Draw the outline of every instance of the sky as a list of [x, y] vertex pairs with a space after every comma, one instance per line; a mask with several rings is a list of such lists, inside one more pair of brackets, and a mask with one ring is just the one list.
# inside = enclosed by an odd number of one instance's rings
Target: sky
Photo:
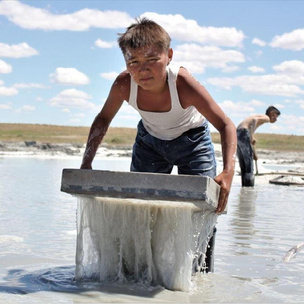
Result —
[[[144, 16], [150, 18], [164, 27], [172, 38], [173, 58], [171, 65], [185, 66], [197, 80], [204, 85], [213, 98], [236, 125], [251, 114], [264, 114], [267, 107], [274, 104], [282, 113], [275, 124], [263, 124], [256, 132], [297, 135], [304, 135], [304, 24], [303, 19], [304, 1], [177, 1], [118, 1], [42, 0], [30, 1], [0, 0], [0, 123], [27, 123], [78, 126], [90, 126], [93, 120], [104, 104], [112, 84], [118, 74], [125, 69], [125, 62], [117, 43], [118, 34], [123, 32], [137, 18]], [[112, 122], [112, 127], [130, 127], [135, 128], [140, 118], [138, 114], [125, 102]]]

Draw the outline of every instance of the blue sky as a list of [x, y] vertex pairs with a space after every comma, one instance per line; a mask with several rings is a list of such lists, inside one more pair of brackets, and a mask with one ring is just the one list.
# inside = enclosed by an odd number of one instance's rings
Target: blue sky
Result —
[[[0, 5], [0, 123], [31, 123], [80, 126], [90, 126], [94, 118], [103, 105], [113, 81], [118, 74], [126, 68], [121, 52], [116, 43], [118, 35], [139, 16], [149, 17], [163, 26], [171, 36], [174, 53], [172, 64], [185, 66], [207, 89], [212, 96], [236, 125], [247, 116], [254, 113], [264, 113], [269, 104], [277, 106], [282, 113], [276, 124], [265, 124], [259, 128], [257, 132], [304, 135], [304, 26], [303, 19], [304, 1], [114, 1], [79, 1], [52, 0], [27, 1], [1, 0]], [[140, 117], [125, 103], [113, 121], [111, 126], [135, 127]]]

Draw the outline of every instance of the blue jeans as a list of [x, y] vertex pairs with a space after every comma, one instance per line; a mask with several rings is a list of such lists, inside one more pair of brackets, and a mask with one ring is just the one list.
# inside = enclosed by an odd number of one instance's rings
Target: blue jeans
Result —
[[162, 140], [150, 135], [144, 127], [141, 120], [138, 124], [137, 136], [133, 147], [131, 171], [138, 172], [145, 172], [170, 174], [174, 166], [177, 166], [178, 170], [178, 174], [193, 175], [201, 175], [208, 176], [212, 178], [216, 177], [216, 164], [214, 150], [209, 130], [208, 123], [205, 123], [200, 127], [188, 130], [177, 138], [172, 140]]
[[[208, 176], [212, 178], [216, 177], [216, 163], [214, 150], [207, 121], [200, 127], [188, 130], [177, 138], [169, 141], [156, 138], [148, 133], [141, 120], [138, 124], [136, 139], [133, 147], [131, 171], [136, 172], [145, 172], [170, 174], [174, 165], [178, 167], [178, 174], [193, 175], [199, 175]], [[203, 271], [207, 273], [214, 271], [214, 246], [216, 229], [214, 226], [213, 233], [209, 241], [205, 259], [205, 267]]]
[[254, 175], [253, 156], [253, 149], [251, 143], [251, 139], [250, 135], [249, 130], [243, 128], [241, 129], [237, 129], [237, 153], [239, 161], [239, 163], [241, 171], [242, 185], [243, 187], [254, 186], [255, 179]]

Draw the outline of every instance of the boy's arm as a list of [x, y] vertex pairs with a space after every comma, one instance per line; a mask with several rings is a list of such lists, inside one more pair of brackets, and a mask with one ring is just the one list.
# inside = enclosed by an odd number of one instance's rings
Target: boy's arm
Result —
[[81, 167], [79, 168], [84, 169], [92, 169], [92, 163], [97, 151], [99, 146], [103, 139], [106, 133], [110, 123], [102, 114], [103, 109], [96, 117], [93, 122], [89, 133], [87, 142], [83, 157]]
[[234, 174], [235, 163], [237, 142], [236, 131], [235, 125], [233, 123], [225, 114], [203, 86], [197, 81], [184, 69], [180, 69], [179, 77], [177, 82], [179, 94], [182, 106], [185, 108], [192, 105], [196, 107], [199, 112], [218, 130], [221, 136], [221, 140], [223, 163], [223, 171], [214, 179], [221, 187], [218, 205], [216, 212], [221, 214], [225, 209], [229, 195]]
[[122, 105], [123, 101], [128, 99], [129, 89], [128, 90], [130, 82], [129, 76], [124, 72], [120, 74], [112, 86], [108, 97], [101, 111], [96, 117], [93, 122], [89, 132], [88, 138], [81, 165], [81, 169], [92, 169], [92, 163], [98, 149], [105, 135], [112, 120]]
[[253, 158], [254, 160], [258, 160], [258, 158], [255, 146], [256, 141], [254, 138], [252, 141]]
[[218, 204], [217, 213], [222, 213], [225, 209], [227, 204], [230, 191], [234, 175], [236, 152], [237, 143], [236, 130], [234, 125], [232, 121], [227, 117], [220, 125], [218, 128], [218, 123], [214, 123], [210, 120], [211, 123], [216, 127], [220, 134], [221, 138], [222, 153], [223, 163], [223, 171], [214, 179], [221, 187], [220, 196]]
[[256, 140], [254, 136], [256, 129], [265, 123], [271, 122], [269, 116], [262, 114], [255, 114], [257, 115], [252, 115], [251, 118], [249, 125], [248, 124], [248, 129], [250, 133], [251, 137], [251, 144], [253, 152], [253, 158], [256, 162], [258, 159], [257, 152], [255, 147], [256, 141]]

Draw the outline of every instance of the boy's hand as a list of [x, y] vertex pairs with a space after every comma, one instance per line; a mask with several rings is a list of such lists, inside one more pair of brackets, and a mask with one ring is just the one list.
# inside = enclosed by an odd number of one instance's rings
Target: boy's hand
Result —
[[216, 177], [215, 178], [214, 180], [220, 185], [220, 193], [219, 197], [218, 206], [215, 212], [218, 214], [219, 214], [223, 213], [225, 209], [227, 204], [230, 191], [233, 178], [234, 172], [230, 173], [224, 171]]

